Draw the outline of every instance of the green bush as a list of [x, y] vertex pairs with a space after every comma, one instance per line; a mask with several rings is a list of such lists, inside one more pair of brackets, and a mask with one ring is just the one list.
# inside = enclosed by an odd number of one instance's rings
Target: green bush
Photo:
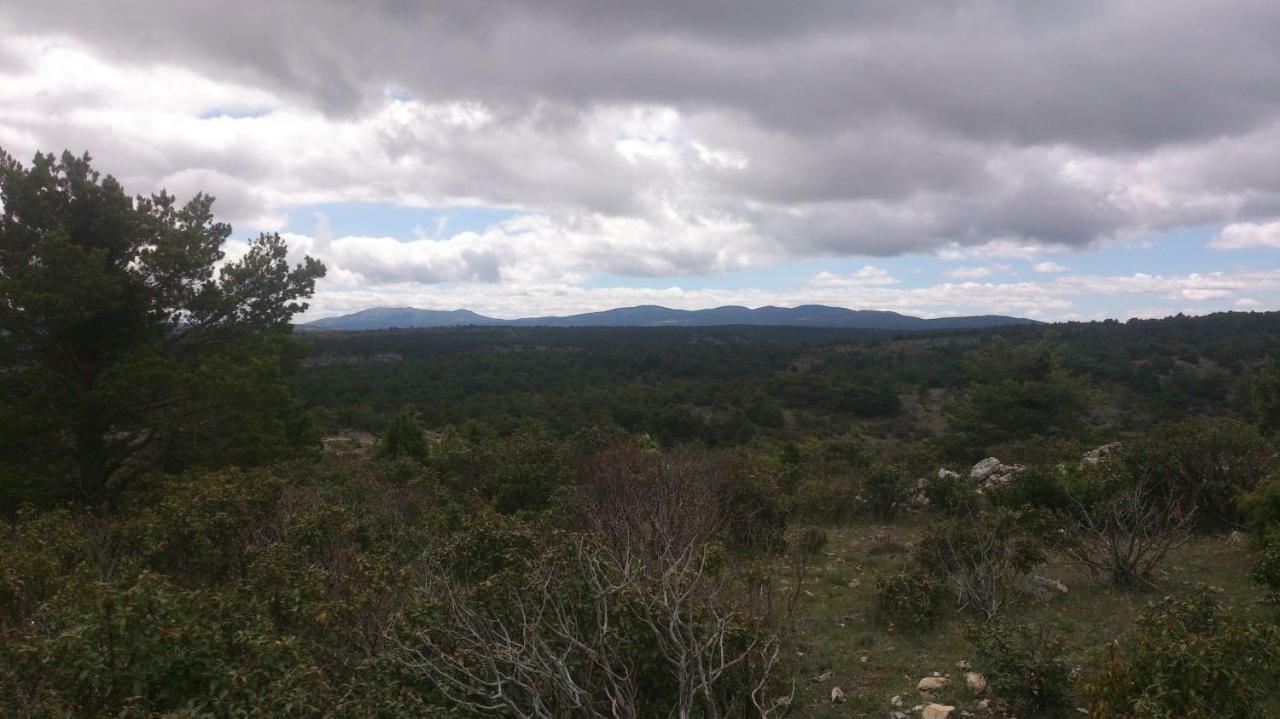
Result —
[[1064, 638], [1039, 627], [993, 623], [970, 629], [969, 637], [975, 648], [979, 669], [986, 675], [991, 693], [1008, 704], [1010, 708], [1021, 714], [1057, 709], [1069, 705], [1072, 666], [1065, 657], [1069, 646]]
[[978, 611], [991, 619], [1020, 597], [1027, 572], [1045, 560], [1044, 519], [1041, 513], [1009, 510], [1001, 508], [978, 516], [952, 519], [930, 525], [916, 548], [915, 561], [925, 571], [937, 576], [948, 577], [960, 606]]
[[1254, 491], [1275, 466], [1275, 452], [1265, 438], [1252, 426], [1241, 421], [1227, 418], [1198, 417], [1159, 426], [1124, 450], [1122, 462], [1135, 481], [1177, 501], [1183, 513], [1197, 510], [1201, 526], [1229, 526], [1238, 522], [1237, 506], [1242, 495]]
[[1268, 530], [1275, 528], [1280, 529], [1280, 475], [1262, 484], [1252, 491], [1241, 496], [1237, 504], [1240, 515], [1246, 524], [1259, 539], [1264, 538]]
[[411, 406], [406, 405], [389, 421], [379, 446], [379, 454], [391, 458], [407, 457], [418, 460], [427, 460], [428, 449], [424, 435], [418, 424], [416, 413]]
[[1280, 603], [1280, 533], [1268, 540], [1250, 571], [1249, 575], [1252, 580], [1265, 588], [1269, 593], [1269, 600], [1274, 603]]
[[940, 617], [945, 603], [945, 587], [926, 573], [916, 571], [882, 576], [877, 579], [873, 617], [877, 623], [891, 633], [899, 632], [904, 633], [921, 632], [933, 626]]
[[876, 467], [868, 474], [865, 483], [863, 499], [873, 518], [880, 520], [890, 520], [896, 517], [906, 500], [906, 486], [899, 474], [890, 467]]
[[987, 499], [994, 506], [1001, 506], [1013, 509], [1030, 508], [1060, 511], [1068, 508], [1072, 501], [1061, 477], [1053, 473], [1034, 469], [1028, 469], [1018, 473], [1006, 483], [991, 487], [986, 492]]
[[1112, 646], [1112, 654], [1084, 689], [1090, 716], [1108, 719], [1247, 719], [1258, 716], [1262, 707], [1272, 700], [1280, 665], [1280, 626], [1236, 615], [1203, 591], [1185, 599], [1168, 598], [1146, 609], [1133, 636]]
[[926, 483], [924, 492], [931, 508], [950, 516], [957, 516], [973, 514], [980, 508], [982, 498], [972, 480], [962, 474], [944, 473], [929, 478]]

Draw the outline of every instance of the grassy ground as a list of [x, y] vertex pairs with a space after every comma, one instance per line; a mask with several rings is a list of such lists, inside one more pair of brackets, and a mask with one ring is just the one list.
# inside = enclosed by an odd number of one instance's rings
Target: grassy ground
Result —
[[[973, 710], [978, 699], [964, 687], [964, 672], [955, 667], [959, 661], [977, 662], [964, 634], [965, 623], [979, 621], [972, 615], [951, 616], [921, 635], [888, 634], [871, 619], [876, 576], [904, 567], [928, 517], [914, 516], [890, 525], [868, 524], [827, 529], [829, 542], [825, 558], [810, 569], [797, 603], [798, 636], [792, 649], [799, 672], [794, 715], [806, 717], [888, 717], [893, 695], [902, 695], [906, 709], [923, 702], [915, 688], [919, 679], [934, 672], [951, 676], [951, 687], [936, 700], [963, 710]], [[1209, 585], [1229, 600], [1242, 603], [1262, 596], [1246, 577], [1251, 560], [1249, 550], [1222, 537], [1200, 537], [1176, 551], [1167, 562], [1155, 590], [1134, 594], [1117, 591], [1053, 557], [1035, 573], [1065, 582], [1070, 593], [1047, 604], [1030, 601], [1008, 611], [1008, 619], [1065, 632], [1075, 648], [1071, 661], [1087, 667], [1104, 654], [1107, 642], [1126, 633], [1146, 603], [1168, 595], [1191, 591], [1199, 584]], [[832, 705], [829, 697], [833, 686], [841, 687], [848, 698], [844, 704]], [[778, 568], [789, 576], [791, 569]]]

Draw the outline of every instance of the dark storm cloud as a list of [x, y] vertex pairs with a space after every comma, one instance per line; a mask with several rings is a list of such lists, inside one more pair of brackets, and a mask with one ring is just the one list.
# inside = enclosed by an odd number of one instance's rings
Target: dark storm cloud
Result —
[[[23, 3], [0, 11], [0, 20], [19, 33], [73, 36], [112, 62], [148, 66], [164, 63], [269, 91], [334, 118], [360, 118], [383, 104], [391, 87], [425, 102], [476, 101], [488, 112], [485, 127], [442, 139], [426, 119], [379, 129], [378, 149], [391, 163], [417, 161], [413, 182], [440, 195], [536, 209], [636, 218], [671, 212], [751, 223], [755, 256], [890, 254], [1001, 239], [1081, 246], [1125, 234], [1187, 223], [1257, 219], [1280, 204], [1280, 41], [1280, 2], [1255, 0], [1173, 0], [941, 3], [747, 0], [407, 2], [262, 2], [182, 3], [143, 0]], [[671, 107], [680, 115], [679, 133], [738, 160], [677, 158], [678, 170], [653, 160], [627, 161], [580, 138], [598, 129], [600, 111], [633, 106]], [[335, 188], [360, 185], [370, 197], [395, 197], [406, 175], [362, 179], [355, 169], [334, 167], [323, 181]], [[238, 168], [192, 149], [192, 162], [231, 177], [262, 175], [261, 157]], [[700, 262], [684, 269], [705, 271], [707, 253], [693, 252]], [[652, 266], [634, 255], [624, 266]]]

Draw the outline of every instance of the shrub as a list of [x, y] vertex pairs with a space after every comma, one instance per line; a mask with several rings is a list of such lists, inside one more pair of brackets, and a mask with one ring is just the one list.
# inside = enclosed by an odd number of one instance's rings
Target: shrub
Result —
[[1154, 429], [1124, 452], [1123, 459], [1124, 467], [1136, 482], [1153, 488], [1161, 494], [1178, 503], [1182, 512], [1199, 511], [1201, 525], [1218, 526], [1234, 524], [1238, 519], [1236, 510], [1241, 494], [1253, 491], [1268, 474], [1274, 462], [1274, 453], [1265, 438], [1252, 426], [1234, 419], [1196, 417], [1192, 419], [1169, 423]]
[[1147, 608], [1133, 636], [1112, 646], [1111, 656], [1085, 688], [1085, 698], [1091, 716], [1107, 719], [1245, 719], [1258, 716], [1258, 710], [1270, 699], [1275, 686], [1275, 672], [1280, 671], [1280, 627], [1235, 615], [1203, 591], [1185, 599], [1168, 598]]
[[922, 571], [896, 573], [880, 577], [876, 580], [876, 591], [873, 617], [878, 624], [890, 632], [921, 632], [932, 626], [940, 618], [945, 600], [944, 590], [939, 582]]
[[1071, 499], [1061, 478], [1052, 473], [1033, 469], [1029, 469], [1018, 473], [1006, 483], [991, 487], [986, 492], [987, 499], [994, 506], [1000, 506], [1012, 509], [1031, 508], [1051, 510], [1062, 510], [1071, 505]]
[[1280, 475], [1260, 485], [1253, 491], [1243, 495], [1239, 499], [1237, 505], [1240, 516], [1258, 538], [1263, 538], [1269, 529], [1275, 527], [1280, 528]]
[[428, 453], [425, 437], [418, 425], [415, 411], [407, 404], [396, 414], [388, 424], [379, 447], [380, 454], [389, 458], [408, 457], [419, 460], [426, 460]]
[[974, 644], [979, 666], [988, 680], [991, 693], [1008, 704], [1010, 708], [1020, 713], [1040, 712], [1068, 705], [1072, 667], [1065, 657], [1069, 645], [1062, 637], [1037, 627], [1027, 626], [1008, 626], [995, 623], [972, 629], [969, 633], [970, 641]]
[[1249, 575], [1252, 580], [1268, 590], [1270, 602], [1280, 603], [1280, 533], [1267, 542], [1251, 570]]
[[930, 526], [917, 547], [916, 560], [926, 571], [949, 577], [960, 606], [978, 611], [991, 619], [1020, 596], [1025, 575], [1034, 567], [1044, 561], [1043, 516], [1033, 512], [999, 509], [976, 517], [953, 519]]
[[900, 476], [890, 468], [880, 467], [872, 470], [866, 478], [864, 490], [864, 500], [872, 516], [881, 520], [889, 520], [894, 518], [904, 503], [906, 495], [905, 485]]
[[1060, 547], [1072, 560], [1096, 576], [1106, 575], [1115, 587], [1128, 588], [1151, 583], [1151, 576], [1172, 550], [1186, 543], [1190, 538], [1190, 529], [1195, 512], [1181, 513], [1175, 499], [1160, 495], [1147, 487], [1136, 485], [1119, 489], [1110, 496], [1087, 505], [1082, 503], [1060, 514], [1066, 529], [1066, 538]]
[[930, 477], [926, 482], [924, 491], [931, 507], [947, 515], [956, 516], [972, 514], [978, 511], [981, 505], [981, 497], [973, 481], [963, 475], [947, 472]]

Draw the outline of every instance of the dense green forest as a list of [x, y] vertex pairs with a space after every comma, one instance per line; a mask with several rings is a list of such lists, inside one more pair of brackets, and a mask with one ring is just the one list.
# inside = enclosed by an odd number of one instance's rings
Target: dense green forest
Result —
[[0, 716], [390, 716], [637, 717], [926, 716], [1275, 717], [1280, 661], [1280, 462], [1280, 312], [918, 333], [781, 328], [492, 328], [292, 334], [291, 325], [325, 269], [312, 259], [290, 266], [280, 236], [261, 235], [244, 258], [225, 263], [219, 248], [231, 229], [213, 219], [211, 199], [131, 198], [79, 156], [38, 156], [30, 166], [0, 157]]

